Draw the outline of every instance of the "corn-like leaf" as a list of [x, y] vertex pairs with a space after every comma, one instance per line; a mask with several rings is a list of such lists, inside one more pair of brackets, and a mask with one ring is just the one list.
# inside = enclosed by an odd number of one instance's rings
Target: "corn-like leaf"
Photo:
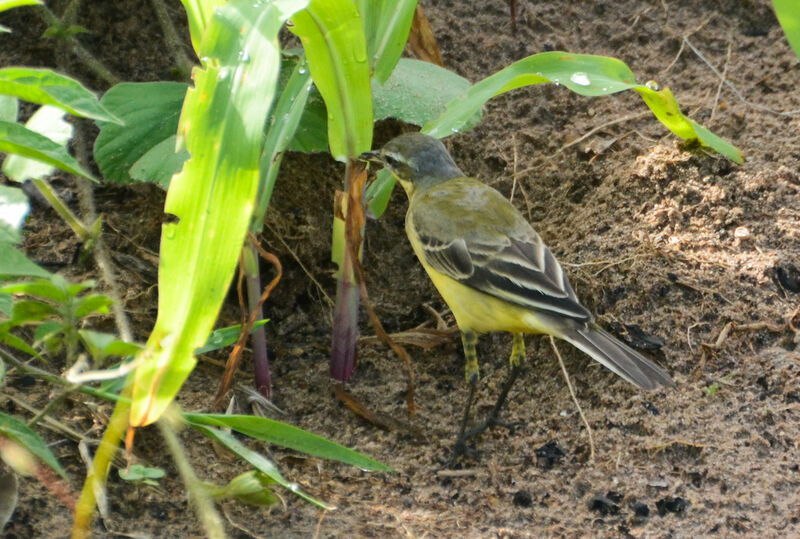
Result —
[[201, 55], [204, 65], [194, 71], [195, 88], [188, 90], [179, 125], [179, 149], [185, 149], [192, 155], [170, 184], [164, 211], [175, 219], [163, 225], [159, 274], [159, 308], [157, 320], [142, 356], [146, 359], [136, 370], [131, 407], [131, 426], [142, 426], [154, 422], [168, 406], [195, 365], [194, 350], [206, 342], [230, 283], [253, 210], [259, 179], [259, 161], [266, 117], [274, 96], [280, 61], [276, 36], [285, 20], [307, 4], [305, 0], [283, 0], [272, 2], [234, 0], [216, 10], [204, 36]]
[[472, 86], [463, 98], [457, 98], [450, 103], [442, 116], [423, 127], [423, 132], [441, 138], [459, 131], [472, 116], [492, 97], [523, 86], [549, 82], [560, 84], [581, 95], [590, 96], [608, 95], [624, 90], [634, 90], [639, 93], [658, 119], [675, 134], [685, 139], [695, 139], [739, 164], [743, 158], [736, 148], [685, 116], [668, 88], [659, 91], [654, 83], [644, 85], [636, 83], [635, 76], [625, 63], [615, 58], [553, 51], [532, 55], [509, 66]]
[[328, 116], [328, 135], [331, 154], [338, 160], [354, 157], [371, 148], [373, 118], [369, 67], [364, 30], [353, 0], [312, 0], [307, 9], [299, 12], [292, 18], [294, 25], [291, 30], [299, 36], [304, 48], [314, 82], [326, 104]]
[[192, 426], [210, 438], [220, 443], [242, 459], [246, 461], [259, 471], [263, 473], [278, 484], [288, 489], [300, 497], [314, 504], [323, 509], [329, 510], [334, 508], [314, 498], [302, 491], [296, 483], [289, 482], [280, 472], [277, 468], [274, 463], [261, 454], [246, 447], [230, 433], [201, 424], [191, 423]]
[[194, 425], [198, 424], [228, 428], [252, 437], [314, 456], [335, 460], [358, 467], [365, 470], [380, 471], [393, 471], [390, 467], [336, 443], [288, 424], [261, 417], [240, 415], [204, 414], [184, 413], [184, 417], [189, 423]]
[[773, 6], [777, 17], [786, 35], [789, 42], [797, 56], [800, 57], [800, 3], [796, 0], [773, 0]]
[[95, 95], [75, 80], [47, 69], [41, 69], [17, 67], [0, 69], [0, 93], [14, 96], [27, 101], [44, 105], [54, 105], [76, 116], [90, 118], [95, 120], [122, 123], [122, 121], [100, 104]]
[[181, 0], [182, 3], [187, 13], [191, 39], [194, 50], [198, 53], [200, 52], [202, 40], [205, 30], [211, 19], [214, 9], [225, 4], [227, 0]]
[[392, 73], [404, 49], [412, 22], [417, 0], [357, 0], [358, 11], [363, 22], [367, 43], [367, 49], [374, 78], [380, 83], [384, 83]]

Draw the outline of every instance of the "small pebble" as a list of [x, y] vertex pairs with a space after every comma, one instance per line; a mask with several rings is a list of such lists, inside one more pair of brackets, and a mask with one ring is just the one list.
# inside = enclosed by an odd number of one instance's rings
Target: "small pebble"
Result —
[[645, 518], [649, 516], [650, 511], [648, 505], [642, 502], [638, 502], [633, 505], [633, 510], [636, 517]]
[[519, 490], [514, 494], [513, 499], [513, 504], [518, 507], [532, 507], [532, 496], [530, 492], [525, 490]]
[[668, 513], [683, 513], [690, 503], [688, 501], [680, 497], [673, 497], [669, 496], [656, 501], [656, 507], [660, 516], [664, 516]]
[[750, 232], [748, 228], [741, 226], [742, 227], [737, 227], [734, 232], [734, 237], [738, 239], [746, 239], [750, 237]]
[[602, 515], [618, 514], [620, 511], [620, 507], [610, 499], [608, 497], [601, 494], [597, 494], [591, 498], [588, 504], [588, 508], [593, 511], [597, 511]]

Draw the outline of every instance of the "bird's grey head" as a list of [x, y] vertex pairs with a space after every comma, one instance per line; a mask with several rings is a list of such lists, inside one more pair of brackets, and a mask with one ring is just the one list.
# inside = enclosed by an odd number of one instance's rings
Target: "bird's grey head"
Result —
[[407, 133], [390, 140], [379, 152], [368, 152], [367, 157], [378, 161], [400, 179], [406, 187], [427, 187], [453, 178], [465, 176], [455, 163], [442, 142], [435, 138], [421, 133]]

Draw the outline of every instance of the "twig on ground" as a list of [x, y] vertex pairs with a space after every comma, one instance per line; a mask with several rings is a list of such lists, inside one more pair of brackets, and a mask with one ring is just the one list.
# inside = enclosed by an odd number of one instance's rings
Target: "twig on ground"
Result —
[[558, 360], [560, 366], [571, 397], [577, 409], [586, 429], [587, 433], [590, 450], [589, 461], [593, 463], [595, 455], [595, 447], [593, 437], [593, 432], [578, 400], [562, 358], [555, 342], [554, 337], [549, 336], [550, 343]]

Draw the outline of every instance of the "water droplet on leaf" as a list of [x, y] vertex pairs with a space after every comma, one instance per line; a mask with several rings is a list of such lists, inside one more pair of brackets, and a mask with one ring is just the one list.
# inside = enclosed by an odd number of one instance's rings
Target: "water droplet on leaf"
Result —
[[570, 80], [574, 83], [583, 86], [590, 86], [591, 82], [588, 76], [585, 72], [575, 72], [570, 76]]

